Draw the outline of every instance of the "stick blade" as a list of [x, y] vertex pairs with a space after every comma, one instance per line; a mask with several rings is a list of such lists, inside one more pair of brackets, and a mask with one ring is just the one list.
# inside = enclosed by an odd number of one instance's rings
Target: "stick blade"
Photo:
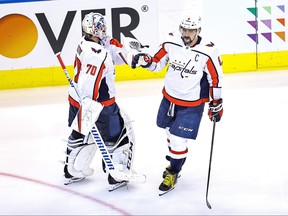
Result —
[[206, 204], [209, 209], [213, 209], [212, 208], [209, 202], [207, 201], [209, 200], [206, 200]]

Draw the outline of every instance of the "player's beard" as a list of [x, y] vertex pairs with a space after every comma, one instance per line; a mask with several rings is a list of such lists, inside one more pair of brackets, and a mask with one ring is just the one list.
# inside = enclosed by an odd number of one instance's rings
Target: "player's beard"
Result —
[[186, 46], [187, 46], [191, 45], [193, 40], [191, 40], [191, 38], [186, 36], [182, 36], [182, 39], [185, 45]]
[[191, 37], [186, 36], [182, 36], [181, 38], [185, 45], [186, 46], [192, 46], [193, 41], [196, 40], [197, 40], [198, 36], [197, 38], [197, 33], [192, 40]]

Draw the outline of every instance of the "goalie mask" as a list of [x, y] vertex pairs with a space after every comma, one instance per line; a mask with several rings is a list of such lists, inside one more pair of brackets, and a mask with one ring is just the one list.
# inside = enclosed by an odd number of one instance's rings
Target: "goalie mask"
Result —
[[84, 32], [93, 36], [95, 36], [101, 39], [102, 40], [106, 38], [106, 22], [103, 16], [99, 13], [95, 13], [91, 12], [91, 13], [85, 15], [85, 16], [82, 22], [82, 28]]

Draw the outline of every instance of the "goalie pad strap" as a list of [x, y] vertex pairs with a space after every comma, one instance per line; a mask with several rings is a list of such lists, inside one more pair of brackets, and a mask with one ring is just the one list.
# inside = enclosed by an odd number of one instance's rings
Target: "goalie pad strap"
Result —
[[77, 147], [80, 147], [78, 146], [83, 145], [83, 143], [84, 139], [82, 138], [81, 138], [74, 140], [74, 139], [69, 137], [67, 145], [67, 148], [71, 151]]

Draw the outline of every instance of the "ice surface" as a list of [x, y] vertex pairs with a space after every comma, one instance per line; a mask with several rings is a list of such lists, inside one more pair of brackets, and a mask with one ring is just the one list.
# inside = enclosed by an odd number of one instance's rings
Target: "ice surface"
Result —
[[0, 214], [7, 215], [156, 215], [288, 215], [288, 144], [287, 140], [288, 100], [288, 70], [275, 71], [242, 73], [225, 75], [223, 92], [224, 108], [223, 118], [216, 126], [209, 193], [209, 201], [212, 206], [211, 210], [207, 208], [205, 198], [212, 130], [212, 125], [207, 116], [207, 106], [204, 113], [197, 140], [189, 143], [189, 154], [181, 176], [174, 190], [164, 196], [158, 197], [158, 187], [162, 180], [162, 172], [168, 164], [165, 158], [167, 152], [165, 131], [156, 126], [156, 116], [161, 98], [163, 79], [117, 82], [117, 103], [126, 110], [133, 122], [136, 138], [135, 160], [134, 169], [147, 175], [147, 182], [143, 184], [131, 182], [128, 186], [112, 192], [108, 192], [107, 178], [101, 167], [101, 154], [97, 152], [92, 163], [95, 174], [81, 182], [65, 186], [63, 184], [63, 164], [58, 162], [65, 159], [66, 140], [71, 130], [67, 126], [68, 109], [67, 96], [67, 86], [0, 91], [0, 118], [1, 122], [0, 143], [1, 158], [0, 163]]

